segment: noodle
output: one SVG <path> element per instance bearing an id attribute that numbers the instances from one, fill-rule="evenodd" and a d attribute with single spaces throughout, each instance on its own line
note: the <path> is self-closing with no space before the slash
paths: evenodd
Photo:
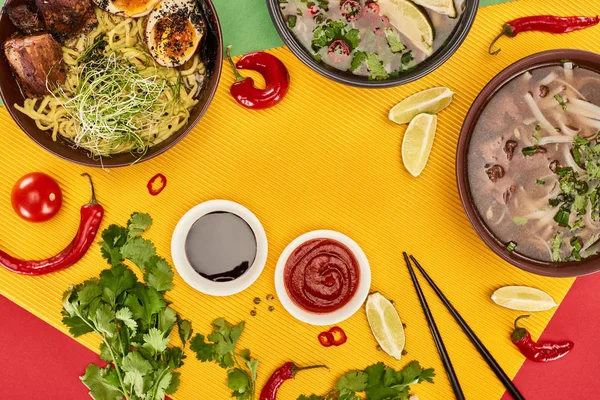
<path id="1" fill-rule="evenodd" d="M 190 110 L 199 102 L 196 98 L 200 92 L 205 72 L 205 67 L 197 53 L 180 69 L 162 67 L 146 52 L 144 39 L 146 18 L 128 18 L 115 15 L 95 8 L 99 26 L 91 32 L 73 39 L 63 45 L 63 58 L 67 68 L 66 82 L 53 93 L 40 98 L 25 99 L 23 106 L 15 105 L 16 109 L 34 120 L 38 128 L 45 131 L 51 131 L 52 139 L 56 141 L 59 135 L 70 140 L 74 146 L 89 150 L 96 156 L 104 156 L 127 151 L 140 155 L 145 153 L 148 148 L 163 141 L 186 125 L 190 116 Z M 74 104 L 75 91 L 82 86 L 82 76 L 87 77 L 91 86 L 95 84 L 94 75 L 85 75 L 85 66 L 80 65 L 80 61 L 90 47 L 101 37 L 105 42 L 104 54 L 109 63 L 123 61 L 134 67 L 134 72 L 142 78 L 144 86 L 156 96 L 156 102 L 151 104 L 150 111 L 140 115 L 127 123 L 129 131 L 125 130 L 122 137 L 114 138 L 114 130 L 111 137 L 90 135 L 90 129 L 94 128 L 87 117 L 83 119 L 83 110 L 77 109 Z M 131 134 L 131 123 L 135 123 L 135 135 Z M 108 124 L 103 129 L 108 130 Z"/>

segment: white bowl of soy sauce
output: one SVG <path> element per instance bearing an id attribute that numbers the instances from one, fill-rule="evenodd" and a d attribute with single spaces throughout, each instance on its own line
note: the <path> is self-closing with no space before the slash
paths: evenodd
<path id="1" fill-rule="evenodd" d="M 229 296 L 245 290 L 256 281 L 262 272 L 267 261 L 268 245 L 266 234 L 262 225 L 258 219 L 249 209 L 235 202 L 224 200 L 212 200 L 200 204 L 191 209 L 180 219 L 173 233 L 171 247 L 174 264 L 179 274 L 190 286 L 203 293 L 215 296 Z"/>

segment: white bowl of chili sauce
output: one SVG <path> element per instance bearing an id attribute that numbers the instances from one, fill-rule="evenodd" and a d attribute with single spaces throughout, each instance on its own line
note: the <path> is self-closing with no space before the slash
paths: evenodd
<path id="1" fill-rule="evenodd" d="M 275 285 L 277 294 L 283 306 L 292 316 L 305 323 L 322 326 L 336 324 L 350 317 L 359 310 L 369 293 L 371 281 L 371 272 L 368 260 L 365 254 L 356 242 L 344 234 L 328 230 L 317 230 L 302 235 L 290 243 L 283 251 L 278 261 L 275 272 Z"/>

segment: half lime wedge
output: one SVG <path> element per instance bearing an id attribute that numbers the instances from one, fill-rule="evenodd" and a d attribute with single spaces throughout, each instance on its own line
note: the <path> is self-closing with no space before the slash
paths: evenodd
<path id="1" fill-rule="evenodd" d="M 456 18 L 457 14 L 456 8 L 453 0 L 413 0 L 413 2 L 424 7 L 429 9 L 437 13 L 447 15 L 451 18 Z"/>
<path id="2" fill-rule="evenodd" d="M 433 53 L 433 49 L 434 29 L 426 14 L 412 2 L 407 0 L 379 0 L 378 3 L 380 7 L 381 15 L 386 16 L 392 25 L 405 36 L 420 50 L 429 56 Z"/>
<path id="3" fill-rule="evenodd" d="M 436 132 L 437 124 L 437 116 L 432 114 L 418 114 L 411 122 L 406 130 L 402 145 L 402 157 L 404 165 L 409 172 L 415 177 L 419 176 L 427 164 L 432 148 Z"/>
<path id="4" fill-rule="evenodd" d="M 454 93 L 446 87 L 434 87 L 414 94 L 406 98 L 391 109 L 388 116 L 390 120 L 396 123 L 401 124 L 409 123 L 417 114 L 424 113 L 429 113 L 436 114 L 450 105 L 453 99 Z"/>
<path id="5" fill-rule="evenodd" d="M 366 314 L 372 332 L 381 349 L 391 356 L 399 360 L 401 359 L 402 354 L 405 344 L 405 335 L 403 326 L 400 318 L 396 310 L 391 302 L 378 292 L 374 292 L 368 296 L 366 304 Z"/>
<path id="6" fill-rule="evenodd" d="M 540 289 L 524 286 L 506 286 L 500 288 L 493 293 L 491 298 L 497 305 L 514 310 L 530 312 L 535 312 L 548 310 L 557 306 L 557 305 L 551 296 Z"/>

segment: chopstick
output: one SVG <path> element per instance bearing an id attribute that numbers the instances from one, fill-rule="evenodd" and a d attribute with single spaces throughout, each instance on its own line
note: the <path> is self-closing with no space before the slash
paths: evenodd
<path id="1" fill-rule="evenodd" d="M 494 358 L 461 316 L 458 312 L 452 305 L 414 257 L 411 254 L 410 258 L 415 264 L 427 281 L 451 314 L 467 336 L 490 367 L 503 384 L 507 390 L 515 400 L 525 400 L 524 396 L 519 391 L 510 378 L 506 374 Z"/>
<path id="2" fill-rule="evenodd" d="M 441 336 L 423 293 L 410 261 L 406 252 L 403 252 L 404 258 L 424 313 L 428 323 L 435 344 L 455 395 L 457 400 L 464 400 L 465 396 L 463 392 Z"/>

